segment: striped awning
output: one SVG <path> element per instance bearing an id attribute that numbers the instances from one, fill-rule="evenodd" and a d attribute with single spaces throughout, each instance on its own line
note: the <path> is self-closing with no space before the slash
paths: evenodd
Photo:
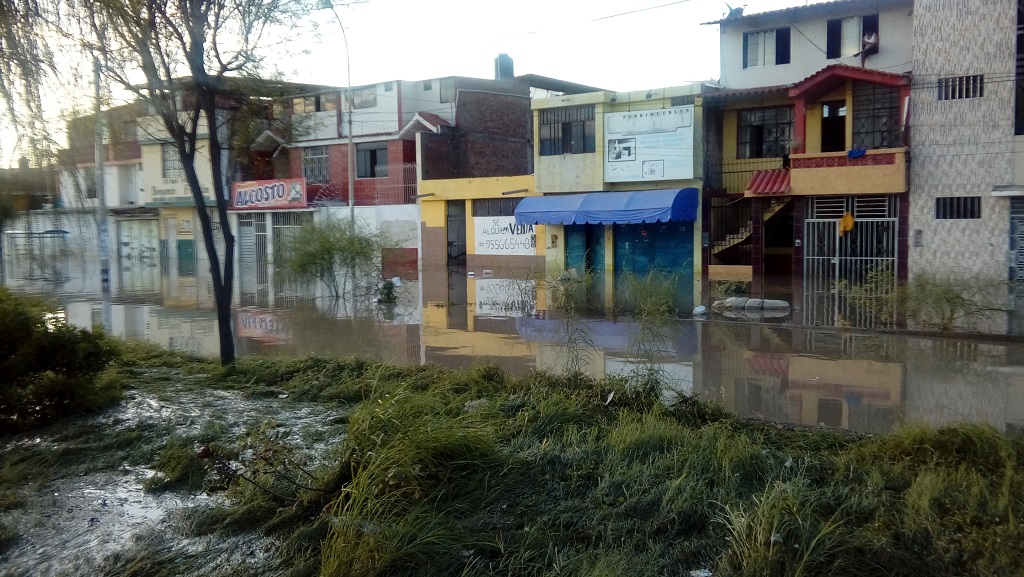
<path id="1" fill-rule="evenodd" d="M 790 170 L 785 168 L 761 170 L 754 171 L 749 180 L 744 191 L 746 195 L 760 196 L 771 195 L 781 195 L 788 194 L 790 190 Z"/>

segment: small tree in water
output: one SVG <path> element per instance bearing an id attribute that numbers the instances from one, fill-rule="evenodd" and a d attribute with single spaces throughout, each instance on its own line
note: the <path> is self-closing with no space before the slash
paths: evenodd
<path id="1" fill-rule="evenodd" d="M 287 280 L 302 282 L 318 281 L 326 285 L 329 295 L 336 299 L 348 293 L 350 285 L 352 293 L 362 293 L 369 295 L 380 290 L 382 249 L 391 244 L 385 236 L 367 231 L 360 227 L 352 228 L 347 221 L 327 220 L 303 225 L 285 244 L 279 270 Z"/>

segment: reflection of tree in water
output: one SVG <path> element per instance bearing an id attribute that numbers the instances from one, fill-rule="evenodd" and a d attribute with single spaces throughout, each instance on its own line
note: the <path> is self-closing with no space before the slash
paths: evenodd
<path id="1" fill-rule="evenodd" d="M 370 316 L 355 317 L 339 316 L 340 311 L 335 308 L 322 309 L 311 305 L 307 305 L 288 310 L 279 310 L 287 325 L 292 341 L 285 348 L 290 349 L 289 353 L 297 356 L 306 355 L 326 355 L 343 357 L 359 355 L 381 358 L 383 344 L 374 317 Z"/>

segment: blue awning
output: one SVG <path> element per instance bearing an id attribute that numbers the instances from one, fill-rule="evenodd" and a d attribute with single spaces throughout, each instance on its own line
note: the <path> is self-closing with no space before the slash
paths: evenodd
<path id="1" fill-rule="evenodd" d="M 633 224 L 676 221 L 691 222 L 698 220 L 699 194 L 697 188 L 684 188 L 619 192 L 603 192 L 563 195 L 552 195 L 523 198 L 514 212 L 517 224 Z"/>

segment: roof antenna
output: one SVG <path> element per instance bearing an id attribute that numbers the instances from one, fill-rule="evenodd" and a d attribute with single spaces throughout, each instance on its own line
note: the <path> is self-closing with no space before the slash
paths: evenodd
<path id="1" fill-rule="evenodd" d="M 728 3 L 725 3 L 729 11 L 725 19 L 730 19 L 742 17 L 745 5 L 740 7 L 735 8 L 731 7 Z"/>

